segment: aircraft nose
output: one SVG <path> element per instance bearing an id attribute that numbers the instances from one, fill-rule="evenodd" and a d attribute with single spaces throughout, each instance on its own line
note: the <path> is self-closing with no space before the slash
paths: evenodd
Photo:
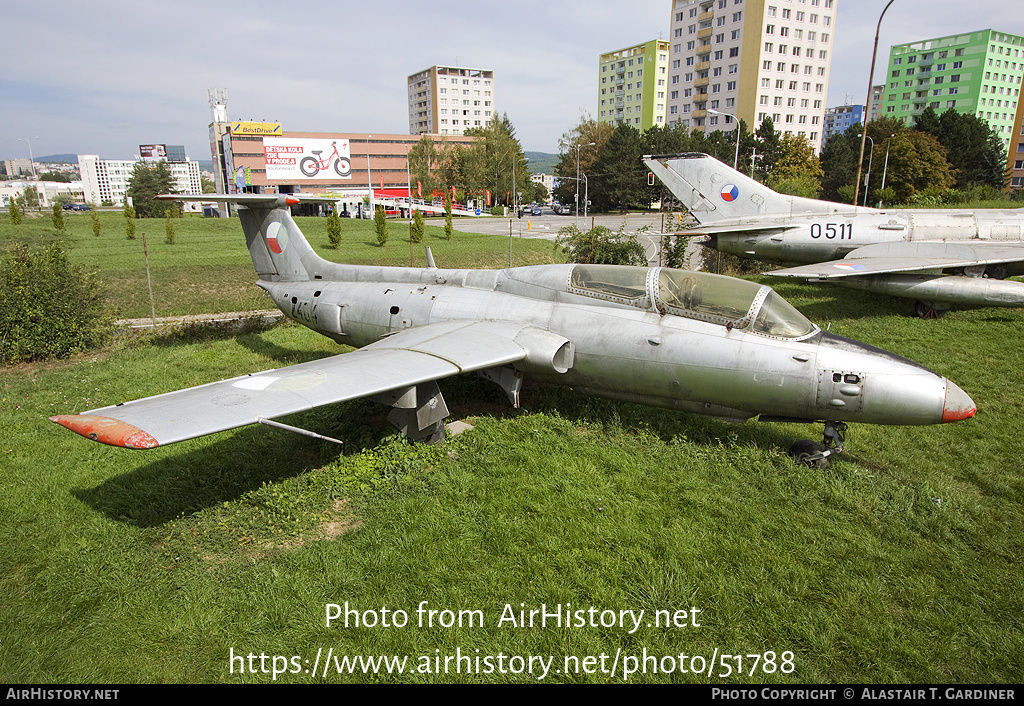
<path id="1" fill-rule="evenodd" d="M 951 381 L 947 380 L 947 385 L 943 410 L 942 423 L 946 423 L 963 420 L 973 417 L 977 410 L 975 402 L 961 388 Z"/>

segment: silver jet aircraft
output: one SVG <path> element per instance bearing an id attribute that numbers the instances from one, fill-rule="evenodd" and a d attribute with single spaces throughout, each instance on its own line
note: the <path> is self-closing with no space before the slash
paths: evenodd
<path id="1" fill-rule="evenodd" d="M 704 153 L 644 156 L 646 165 L 700 222 L 699 231 L 709 237 L 703 244 L 722 252 L 792 267 L 767 273 L 776 276 L 837 283 L 844 286 L 916 300 L 915 310 L 923 318 L 939 318 L 953 305 L 1024 307 L 1024 283 L 1004 278 L 1024 274 L 1024 210 L 875 209 L 779 194 Z"/>
<path id="2" fill-rule="evenodd" d="M 259 422 L 304 432 L 269 420 L 327 404 L 366 396 L 394 408 L 388 418 L 411 439 L 432 443 L 444 437 L 447 410 L 436 381 L 473 370 L 501 386 L 516 407 L 524 376 L 573 387 L 586 394 L 732 420 L 825 421 L 824 443 L 798 442 L 790 452 L 810 464 L 822 466 L 841 449 L 846 422 L 923 426 L 973 417 L 976 407 L 969 396 L 945 377 L 891 353 L 820 330 L 769 287 L 729 277 L 671 269 L 579 264 L 531 266 L 498 270 L 454 270 L 435 267 L 413 268 L 336 264 L 320 258 L 308 244 L 288 211 L 300 198 L 286 195 L 205 196 L 200 198 L 235 201 L 260 285 L 288 317 L 357 351 L 71 415 L 52 416 L 51 420 L 95 441 L 131 448 L 151 448 Z"/>

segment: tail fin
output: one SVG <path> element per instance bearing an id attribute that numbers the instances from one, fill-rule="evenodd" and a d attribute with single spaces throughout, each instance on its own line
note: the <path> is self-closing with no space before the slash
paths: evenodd
<path id="1" fill-rule="evenodd" d="M 313 250 L 291 216 L 289 206 L 304 202 L 334 203 L 331 199 L 272 194 L 263 195 L 259 194 L 205 194 L 201 196 L 181 195 L 164 195 L 157 197 L 165 200 L 217 202 L 231 202 L 241 206 L 238 212 L 250 255 L 259 278 L 268 281 L 303 281 L 312 279 L 312 272 L 322 271 L 323 260 Z"/>
<path id="2" fill-rule="evenodd" d="M 778 193 L 735 170 L 710 155 L 699 153 L 644 156 L 644 162 L 648 167 L 701 224 L 713 224 L 719 221 L 774 215 L 788 216 L 858 211 L 857 207 Z"/>

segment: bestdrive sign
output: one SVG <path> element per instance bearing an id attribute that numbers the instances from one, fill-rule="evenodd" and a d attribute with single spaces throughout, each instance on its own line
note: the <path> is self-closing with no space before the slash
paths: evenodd
<path id="1" fill-rule="evenodd" d="M 231 135 L 238 135 L 263 136 L 281 136 L 283 133 L 281 123 L 242 121 L 234 121 L 231 125 Z"/>

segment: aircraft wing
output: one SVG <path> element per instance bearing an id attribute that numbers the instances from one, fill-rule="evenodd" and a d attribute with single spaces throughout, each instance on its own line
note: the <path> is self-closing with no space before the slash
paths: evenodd
<path id="1" fill-rule="evenodd" d="M 1020 261 L 1024 260 L 1024 246 L 1017 244 L 1009 244 L 996 241 L 963 243 L 898 241 L 898 242 L 873 244 L 853 250 L 842 259 L 766 272 L 773 276 L 798 278 L 812 280 L 823 280 L 880 274 L 949 269 Z"/>
<path id="2" fill-rule="evenodd" d="M 321 406 L 406 387 L 462 373 L 510 363 L 527 357 L 527 349 L 515 337 L 541 331 L 527 327 L 487 322 L 433 324 L 404 330 L 355 351 L 275 370 L 269 370 L 72 415 L 53 416 L 50 420 L 98 442 L 130 448 L 151 448 L 206 435 Z"/>

